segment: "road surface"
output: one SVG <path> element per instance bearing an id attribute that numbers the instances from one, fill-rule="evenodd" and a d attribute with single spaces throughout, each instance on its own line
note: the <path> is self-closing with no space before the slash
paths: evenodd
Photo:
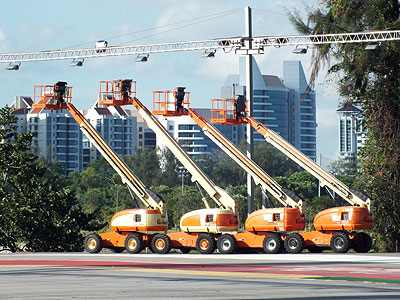
<path id="1" fill-rule="evenodd" d="M 0 253 L 0 299 L 191 299 L 341 299 L 400 299 L 400 254 L 337 254 L 333 253 L 313 254 L 278 254 L 274 255 L 260 254 L 221 255 L 181 254 L 172 253 L 167 255 L 149 254 L 132 255 L 125 253 L 118 254 L 108 253 L 93 254 L 81 253 L 34 253 L 14 254 Z"/>

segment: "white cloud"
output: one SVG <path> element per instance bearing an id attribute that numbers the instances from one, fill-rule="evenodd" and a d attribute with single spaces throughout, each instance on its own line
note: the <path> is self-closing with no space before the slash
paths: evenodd
<path id="1" fill-rule="evenodd" d="M 243 17 L 238 14 L 222 16 L 224 15 L 217 16 L 215 14 L 229 10 L 233 8 L 229 9 L 221 3 L 214 1 L 186 1 L 184 2 L 171 2 L 170 6 L 165 10 L 156 23 L 157 28 L 155 33 L 163 33 L 159 36 L 165 41 L 172 40 L 183 40 L 192 40 L 205 39 L 229 36 L 241 35 L 243 25 L 237 26 L 243 22 Z M 170 26 L 168 24 L 181 23 Z M 198 17 L 205 17 L 200 19 Z"/>
<path id="2" fill-rule="evenodd" d="M 229 74 L 237 74 L 239 71 L 238 61 L 238 57 L 233 55 L 223 53 L 220 51 L 216 53 L 216 58 L 203 58 L 198 60 L 198 66 L 195 71 L 194 74 L 199 77 L 203 79 L 220 82 L 222 86 L 226 78 Z"/>
<path id="3" fill-rule="evenodd" d="M 48 41 L 54 38 L 55 34 L 55 29 L 47 26 L 45 26 L 40 28 L 39 35 L 42 40 Z"/>
<path id="4" fill-rule="evenodd" d="M 6 38 L 6 37 L 2 29 L 0 27 L 0 51 L 2 52 L 6 52 L 8 48 L 8 44 Z"/>
<path id="5" fill-rule="evenodd" d="M 337 129 L 338 119 L 338 117 L 335 109 L 329 108 L 319 108 L 317 111 L 317 117 L 318 129 L 320 130 L 333 129 Z"/>

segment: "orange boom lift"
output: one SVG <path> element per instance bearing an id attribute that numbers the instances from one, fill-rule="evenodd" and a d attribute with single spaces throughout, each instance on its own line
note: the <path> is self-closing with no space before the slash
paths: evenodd
<path id="1" fill-rule="evenodd" d="M 133 81 L 125 79 L 110 81 L 102 81 L 100 84 L 100 91 L 99 104 L 106 105 L 134 105 L 147 124 L 164 143 L 168 148 L 188 171 L 192 176 L 191 180 L 201 185 L 218 207 L 211 208 L 204 197 L 202 198 L 206 208 L 190 212 L 181 217 L 180 224 L 181 232 L 168 234 L 166 241 L 161 240 L 155 243 L 154 251 L 158 253 L 165 253 L 169 252 L 171 248 L 176 248 L 184 252 L 190 251 L 190 249 L 195 248 L 201 253 L 205 254 L 214 252 L 216 245 L 216 239 L 225 232 L 235 232 L 238 228 L 238 209 L 236 201 L 223 189 L 215 185 L 197 165 L 192 160 L 158 120 L 135 96 L 132 91 Z M 174 95 L 182 105 L 189 102 L 188 95 L 177 90 Z"/>
<path id="2" fill-rule="evenodd" d="M 282 187 L 253 161 L 243 154 L 240 149 L 205 119 L 194 110 L 188 107 L 188 103 L 181 102 L 176 96 L 178 92 L 183 94 L 185 88 L 181 87 L 177 87 L 172 91 L 153 91 L 153 114 L 167 116 L 176 116 L 189 115 L 210 139 L 218 145 L 226 154 L 243 168 L 246 172 L 250 174 L 256 183 L 261 186 L 263 190 L 271 193 L 285 207 L 279 208 L 270 208 L 257 210 L 248 216 L 245 223 L 246 232 L 231 234 L 226 234 L 219 236 L 217 244 L 218 250 L 222 253 L 230 253 L 234 252 L 236 248 L 263 248 L 266 253 L 277 253 L 283 248 L 282 236 L 285 240 L 284 247 L 290 253 L 297 253 L 303 250 L 304 241 L 301 235 L 295 233 L 287 234 L 286 231 L 300 231 L 305 229 L 305 219 L 303 211 L 303 201 L 292 192 Z"/>
<path id="3" fill-rule="evenodd" d="M 67 86 L 67 82 L 58 82 L 52 86 L 50 85 L 34 85 L 34 102 L 33 107 L 51 110 L 58 110 L 65 109 L 69 111 L 72 116 L 79 125 L 81 130 L 118 174 L 121 176 L 122 180 L 128 187 L 141 201 L 147 207 L 144 209 L 130 209 L 121 211 L 115 214 L 111 220 L 110 225 L 112 231 L 98 235 L 99 234 L 89 234 L 85 239 L 84 245 L 86 250 L 90 253 L 95 253 L 100 252 L 103 247 L 112 248 L 119 253 L 125 249 L 130 253 L 139 253 L 147 246 L 157 249 L 157 245 L 161 243 L 168 243 L 169 240 L 165 233 L 167 229 L 167 206 L 164 200 L 148 189 L 143 184 L 100 135 L 96 130 L 75 107 L 71 102 L 71 96 L 72 88 Z"/>
<path id="4" fill-rule="evenodd" d="M 374 219 L 371 210 L 371 199 L 360 192 L 349 188 L 336 178 L 322 168 L 296 148 L 263 124 L 251 117 L 246 116 L 246 103 L 243 96 L 235 96 L 231 99 L 212 99 L 212 117 L 211 122 L 215 123 L 232 125 L 237 124 L 249 124 L 267 140 L 271 144 L 315 177 L 320 180 L 321 185 L 328 187 L 345 200 L 351 204 L 351 206 L 337 207 L 324 210 L 318 213 L 315 217 L 313 222 L 316 231 L 300 233 L 304 240 L 305 247 L 312 252 L 320 252 L 329 247 L 335 252 L 340 253 L 344 253 L 352 248 L 357 252 L 368 252 L 372 246 L 372 239 L 367 233 L 361 232 L 356 232 L 353 230 L 369 230 L 373 228 L 374 224 Z"/>

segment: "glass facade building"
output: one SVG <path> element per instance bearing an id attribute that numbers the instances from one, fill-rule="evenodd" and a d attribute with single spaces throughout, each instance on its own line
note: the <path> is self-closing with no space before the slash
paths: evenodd
<path id="1" fill-rule="evenodd" d="M 339 123 L 339 154 L 341 158 L 356 158 L 359 151 L 365 142 L 368 137 L 368 133 L 364 124 L 364 119 L 362 111 L 358 108 L 350 104 L 346 104 L 337 110 L 338 117 Z"/>
<path id="2" fill-rule="evenodd" d="M 298 61 L 283 61 L 283 79 L 273 75 L 263 75 L 260 70 L 254 58 L 253 59 L 253 117 L 268 127 L 276 132 L 312 159 L 316 160 L 316 99 L 314 91 L 304 94 L 308 86 L 301 63 Z M 236 94 L 246 95 L 245 80 L 245 60 L 240 58 L 239 69 L 239 74 L 233 74 L 228 76 L 221 90 L 221 98 L 229 98 Z M 266 141 L 263 137 L 254 131 L 254 141 Z M 245 131 L 243 126 L 240 129 L 244 137 Z"/>

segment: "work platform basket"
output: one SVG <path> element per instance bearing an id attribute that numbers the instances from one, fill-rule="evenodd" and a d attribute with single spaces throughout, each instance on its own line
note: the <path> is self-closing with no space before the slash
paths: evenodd
<path id="1" fill-rule="evenodd" d="M 186 115 L 189 107 L 189 92 L 183 91 L 186 88 L 178 87 L 173 90 L 161 91 L 153 91 L 153 108 L 152 112 L 154 115 L 173 116 L 177 116 Z"/>

